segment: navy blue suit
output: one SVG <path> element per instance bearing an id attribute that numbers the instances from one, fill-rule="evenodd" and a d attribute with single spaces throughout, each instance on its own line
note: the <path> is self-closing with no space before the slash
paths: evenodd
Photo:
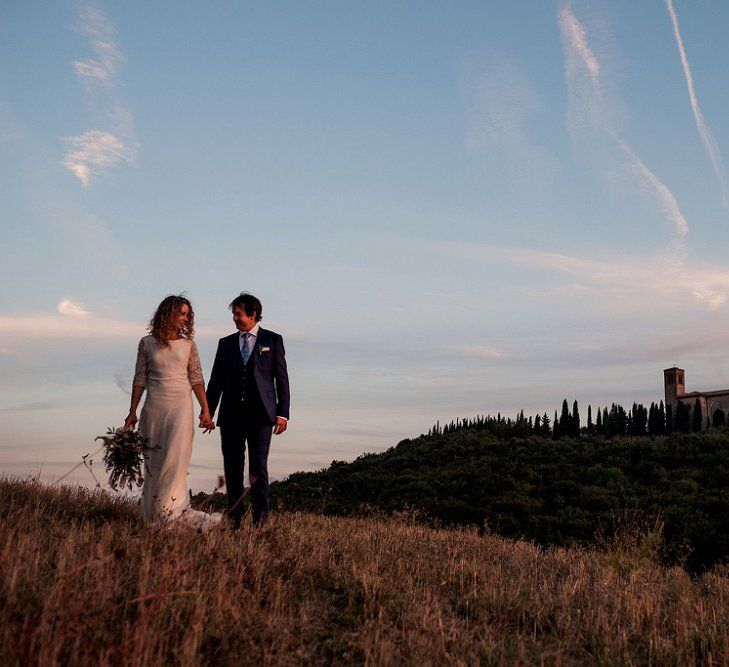
<path id="1" fill-rule="evenodd" d="M 289 385 L 283 340 L 279 334 L 259 327 L 255 345 L 245 366 L 240 353 L 239 332 L 220 339 L 206 393 L 211 416 L 220 407 L 217 424 L 220 428 L 230 518 L 239 524 L 242 513 L 241 499 L 244 491 L 244 469 L 246 442 L 248 447 L 250 475 L 256 479 L 251 486 L 251 500 L 253 507 L 253 519 L 256 524 L 266 518 L 269 502 L 269 483 L 267 462 L 273 428 L 277 417 L 289 418 Z"/>

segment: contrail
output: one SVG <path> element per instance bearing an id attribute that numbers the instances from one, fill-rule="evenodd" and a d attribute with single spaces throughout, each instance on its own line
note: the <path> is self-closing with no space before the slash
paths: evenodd
<path id="1" fill-rule="evenodd" d="M 627 156 L 632 165 L 634 170 L 646 180 L 656 192 L 661 202 L 664 212 L 672 222 L 679 240 L 685 237 L 690 229 L 680 210 L 677 202 L 672 192 L 645 164 L 628 143 L 611 133 L 608 133 L 613 137 L 622 150 Z"/>
<path id="2" fill-rule="evenodd" d="M 559 11 L 561 27 L 569 34 L 573 46 L 579 55 L 590 76 L 593 84 L 598 92 L 600 87 L 599 77 L 600 69 L 597 59 L 587 43 L 586 33 L 583 27 L 569 8 L 564 7 Z"/>
<path id="3" fill-rule="evenodd" d="M 673 26 L 673 30 L 685 76 L 690 102 L 699 134 L 708 154 L 720 185 L 724 207 L 729 208 L 729 198 L 727 194 L 726 176 L 717 145 L 705 121 L 699 105 L 694 86 L 693 79 L 680 32 L 676 13 L 674 9 L 672 0 L 665 0 Z"/>
<path id="4" fill-rule="evenodd" d="M 675 249 L 680 252 L 683 248 L 683 239 L 688 232 L 689 227 L 672 192 L 640 158 L 630 144 L 619 136 L 606 118 L 603 110 L 604 102 L 600 84 L 600 68 L 598 60 L 589 45 L 585 29 L 568 6 L 563 4 L 558 16 L 563 38 L 566 61 L 566 75 L 568 82 L 586 76 L 591 84 L 577 89 L 587 110 L 589 122 L 597 126 L 616 143 L 625 156 L 632 170 L 640 177 L 643 184 L 648 186 L 659 198 L 664 212 L 673 225 L 676 234 Z"/>

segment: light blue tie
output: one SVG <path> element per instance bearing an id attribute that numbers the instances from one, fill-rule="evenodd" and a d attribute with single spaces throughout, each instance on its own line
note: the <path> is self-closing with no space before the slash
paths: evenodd
<path id="1" fill-rule="evenodd" d="M 246 364 L 250 356 L 249 341 L 250 336 L 251 338 L 251 333 L 243 333 L 243 346 L 241 352 L 242 359 L 244 364 Z"/>

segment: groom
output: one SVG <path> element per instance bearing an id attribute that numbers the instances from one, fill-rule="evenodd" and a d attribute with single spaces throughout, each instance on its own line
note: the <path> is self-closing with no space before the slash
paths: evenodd
<path id="1" fill-rule="evenodd" d="M 237 332 L 220 339 L 206 393 L 211 416 L 213 417 L 220 401 L 220 410 L 217 422 L 220 428 L 228 502 L 228 513 L 233 526 L 239 527 L 243 511 L 245 447 L 247 442 L 249 460 L 249 474 L 254 525 L 266 520 L 269 504 L 268 456 L 272 433 L 281 434 L 286 430 L 289 416 L 289 385 L 283 340 L 279 334 L 261 328 L 262 305 L 258 298 L 248 293 L 242 293 L 229 304 Z"/>

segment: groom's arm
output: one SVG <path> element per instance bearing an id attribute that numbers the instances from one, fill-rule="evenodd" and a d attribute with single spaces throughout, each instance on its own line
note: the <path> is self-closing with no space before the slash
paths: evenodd
<path id="1" fill-rule="evenodd" d="M 276 385 L 277 404 L 276 407 L 276 416 L 289 420 L 290 398 L 289 382 L 285 355 L 285 351 L 282 337 L 278 336 L 277 343 L 274 348 L 274 358 L 273 373 Z"/>
<path id="2" fill-rule="evenodd" d="M 213 420 L 219 403 L 223 388 L 225 376 L 224 370 L 223 339 L 219 341 L 209 381 L 206 392 L 207 401 L 211 417 Z"/>

